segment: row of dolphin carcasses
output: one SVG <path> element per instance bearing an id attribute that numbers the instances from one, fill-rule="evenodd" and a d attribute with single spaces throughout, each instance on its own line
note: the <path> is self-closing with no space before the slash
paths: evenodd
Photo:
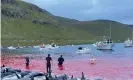
<path id="1" fill-rule="evenodd" d="M 63 75 L 56 76 L 55 74 L 54 78 L 52 74 L 51 76 L 51 73 L 42 73 L 38 72 L 26 71 L 22 71 L 18 69 L 14 69 L 9 67 L 1 67 L 1 80 L 103 80 L 99 78 L 91 79 L 89 79 L 85 78 L 83 73 L 82 71 L 82 75 L 81 78 L 74 78 L 73 76 L 69 77 L 65 74 Z"/>

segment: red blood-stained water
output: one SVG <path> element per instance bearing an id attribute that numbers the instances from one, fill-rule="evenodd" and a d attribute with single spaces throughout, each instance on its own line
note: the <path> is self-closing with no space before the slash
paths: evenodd
<path id="1" fill-rule="evenodd" d="M 98 58 L 95 63 L 96 64 L 90 64 L 89 59 L 73 59 L 65 60 L 64 64 L 63 65 L 63 70 L 60 70 L 58 66 L 58 63 L 56 59 L 53 59 L 53 61 L 52 72 L 57 75 L 61 74 L 65 74 L 70 75 L 68 76 L 74 75 L 74 77 L 81 77 L 81 73 L 84 72 L 86 78 L 87 77 L 98 77 L 105 78 L 107 80 L 132 80 L 133 78 L 133 60 L 128 59 L 124 59 L 108 58 Z M 19 69 L 26 70 L 38 71 L 42 72 L 46 72 L 45 57 L 43 56 L 31 56 L 30 59 L 30 66 L 28 67 L 25 66 L 25 61 L 24 56 L 26 55 L 14 55 L 10 56 L 6 55 L 2 55 L 1 60 L 2 61 L 1 65 L 4 64 L 7 66 L 8 66 Z"/>

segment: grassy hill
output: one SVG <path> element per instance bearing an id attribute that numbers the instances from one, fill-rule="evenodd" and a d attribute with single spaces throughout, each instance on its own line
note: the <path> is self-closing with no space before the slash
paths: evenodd
<path id="1" fill-rule="evenodd" d="M 65 18 L 57 16 L 55 16 L 43 9 L 42 9 L 35 5 L 21 1 L 22 0 L 1 0 L 1 15 L 2 19 L 1 24 L 1 34 L 2 44 L 3 46 L 12 45 L 33 45 L 43 43 L 50 43 L 54 41 L 54 42 L 62 45 L 65 44 L 75 44 L 92 43 L 101 39 L 102 36 L 109 36 L 109 25 L 111 21 L 112 29 L 112 39 L 115 41 L 119 41 L 117 40 L 124 41 L 127 37 L 131 37 L 131 31 L 130 27 L 127 27 L 127 25 L 122 24 L 118 22 L 106 20 L 85 21 L 80 21 L 72 19 Z"/>

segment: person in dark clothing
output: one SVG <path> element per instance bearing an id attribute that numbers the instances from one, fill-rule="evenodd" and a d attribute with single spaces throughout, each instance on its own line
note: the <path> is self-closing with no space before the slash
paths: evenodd
<path id="1" fill-rule="evenodd" d="M 5 67 L 4 63 L 2 66 L 3 67 Z"/>
<path id="2" fill-rule="evenodd" d="M 47 72 L 48 74 L 51 70 L 51 63 L 52 57 L 51 59 L 50 55 L 49 53 L 47 58 L 46 56 L 46 62 L 47 60 L 46 65 Z"/>
<path id="3" fill-rule="evenodd" d="M 29 56 L 25 57 L 26 63 L 26 67 L 30 66 L 29 65 L 29 57 L 27 57 Z"/>
<path id="4" fill-rule="evenodd" d="M 58 65 L 61 70 L 63 69 L 63 65 L 64 59 L 61 54 L 59 58 L 58 59 L 58 63 L 59 61 Z"/>

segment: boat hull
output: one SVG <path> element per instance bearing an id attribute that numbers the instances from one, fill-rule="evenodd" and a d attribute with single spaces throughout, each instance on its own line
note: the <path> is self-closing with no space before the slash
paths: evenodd
<path id="1" fill-rule="evenodd" d="M 79 50 L 75 52 L 81 54 L 87 53 L 85 54 L 90 54 L 91 53 L 90 49 L 87 49 L 83 50 Z"/>
<path id="2" fill-rule="evenodd" d="M 113 44 L 104 44 L 106 45 L 98 46 L 97 45 L 97 49 L 100 50 L 112 50 L 113 48 Z"/>
<path id="3" fill-rule="evenodd" d="M 133 41 L 128 38 L 124 43 L 124 47 L 132 47 L 133 45 Z"/>
<path id="4" fill-rule="evenodd" d="M 89 54 L 92 52 L 88 51 L 76 51 L 76 53 L 81 54 L 85 54 L 83 53 Z"/>
<path id="5" fill-rule="evenodd" d="M 133 47 L 133 44 L 124 44 L 124 47 Z"/>

